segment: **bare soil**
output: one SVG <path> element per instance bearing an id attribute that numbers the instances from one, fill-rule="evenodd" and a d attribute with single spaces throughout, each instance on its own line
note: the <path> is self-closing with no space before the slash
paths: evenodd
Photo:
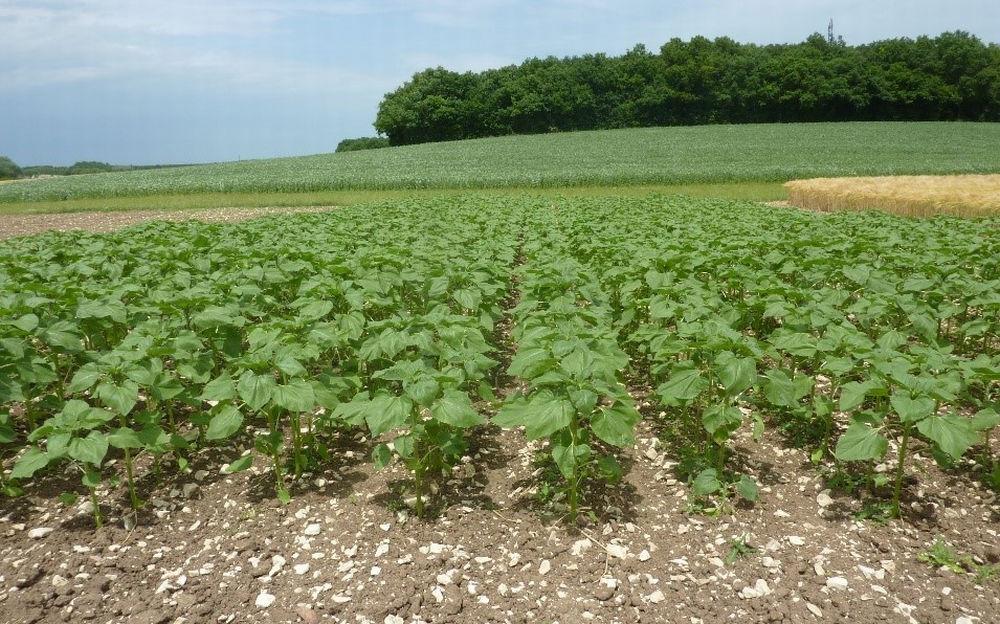
<path id="1" fill-rule="evenodd" d="M 93 232 L 110 232 L 143 222 L 156 220 L 167 221 L 199 220 L 209 222 L 234 222 L 274 214 L 327 211 L 333 208 L 329 206 L 300 208 L 282 207 L 250 208 L 221 208 L 205 210 L 149 210 L 110 212 L 92 212 L 37 214 L 0 214 L 0 239 L 37 234 L 49 231 L 62 231 L 81 230 Z"/>
<path id="2" fill-rule="evenodd" d="M 913 462 L 919 478 L 907 486 L 907 519 L 883 525 L 853 518 L 861 503 L 835 492 L 826 500 L 825 484 L 803 451 L 791 449 L 772 432 L 759 444 L 746 437 L 738 442 L 735 457 L 762 485 L 760 503 L 734 505 L 717 517 L 690 512 L 687 486 L 675 480 L 672 457 L 647 420 L 640 427 L 639 443 L 625 454 L 626 480 L 597 497 L 596 519 L 575 527 L 546 516 L 537 496 L 541 474 L 521 433 L 486 427 L 476 432 L 470 455 L 441 486 L 442 507 L 428 521 L 413 518 L 398 495 L 406 475 L 399 466 L 375 473 L 370 461 L 371 442 L 359 436 L 330 441 L 338 463 L 305 478 L 286 507 L 275 501 L 268 464 L 259 457 L 249 472 L 219 475 L 219 455 L 235 460 L 236 448 L 207 450 L 192 459 L 192 472 L 142 489 L 153 492 L 135 527 L 124 519 L 127 495 L 121 487 L 104 498 L 122 506 L 105 509 L 110 523 L 96 531 L 85 503 L 64 508 L 55 494 L 80 482 L 77 475 L 51 475 L 34 485 L 27 499 L 3 499 L 0 522 L 0 622 L 90 622 L 142 624 L 220 622 L 412 622 L 711 623 L 716 622 L 993 623 L 1000 607 L 1000 583 L 934 569 L 916 558 L 938 537 L 984 562 L 1000 559 L 998 498 L 966 475 L 944 474 L 919 451 Z M 744 540 L 755 550 L 729 561 L 732 540 Z M 37 528 L 54 529 L 39 538 Z"/>

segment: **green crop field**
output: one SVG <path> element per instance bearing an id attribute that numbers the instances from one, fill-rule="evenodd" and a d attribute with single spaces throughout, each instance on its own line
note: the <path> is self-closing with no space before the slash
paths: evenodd
<path id="1" fill-rule="evenodd" d="M 630 445 L 641 415 L 629 388 L 653 387 L 651 414 L 670 414 L 657 424 L 677 430 L 691 450 L 681 468 L 698 500 L 737 495 L 753 503 L 762 495 L 755 480 L 730 459 L 732 438 L 745 429 L 758 438 L 767 427 L 808 432 L 797 439 L 816 463 L 881 462 L 896 435 L 903 439 L 888 512 L 897 515 L 910 437 L 951 463 L 970 453 L 995 480 L 999 473 L 986 441 L 997 423 L 1000 364 L 1000 243 L 994 222 L 944 218 L 916 221 L 875 213 L 822 215 L 743 202 L 668 198 L 535 199 L 470 196 L 378 204 L 327 213 L 269 218 L 240 224 L 151 223 L 117 234 L 53 233 L 8 241 L 0 252 L 0 435 L 4 455 L 17 461 L 1 483 L 8 494 L 19 494 L 48 471 L 75 468 L 100 523 L 99 490 L 121 481 L 137 509 L 148 494 L 137 486 L 136 462 L 183 471 L 191 455 L 208 448 L 226 474 L 265 464 L 276 497 L 288 501 L 302 476 L 330 461 L 336 432 L 360 431 L 374 440 L 370 453 L 377 469 L 398 461 L 408 469 L 418 516 L 426 503 L 439 506 L 427 484 L 466 453 L 470 431 L 491 422 L 504 428 L 524 427 L 527 439 L 541 439 L 567 514 L 576 515 L 591 482 L 620 480 L 619 449 Z M 518 390 L 505 394 L 508 375 Z"/>
<path id="2" fill-rule="evenodd" d="M 0 204 L 161 195 L 276 193 L 310 193 L 351 190 L 648 185 L 784 181 L 802 177 L 931 173 L 1000 173 L 1000 123 L 878 123 L 731 125 L 632 129 L 494 138 L 302 157 L 247 161 L 154 170 L 58 177 L 0 185 Z M 29 206 L 7 207 L 5 211 L 31 211 Z"/>

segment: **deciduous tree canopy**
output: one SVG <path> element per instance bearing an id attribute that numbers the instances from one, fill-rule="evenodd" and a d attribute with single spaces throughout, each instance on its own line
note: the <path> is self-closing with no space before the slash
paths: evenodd
<path id="1" fill-rule="evenodd" d="M 742 44 L 727 38 L 672 39 L 654 53 L 639 45 L 620 57 L 599 54 L 562 58 L 528 59 L 521 64 L 478 72 L 457 73 L 440 67 L 423 70 L 382 100 L 374 126 L 395 145 L 511 134 L 647 126 L 722 123 L 875 120 L 1000 120 L 1000 47 L 963 32 L 949 32 L 936 37 L 900 38 L 852 46 L 814 34 L 802 43 L 773 45 Z"/>

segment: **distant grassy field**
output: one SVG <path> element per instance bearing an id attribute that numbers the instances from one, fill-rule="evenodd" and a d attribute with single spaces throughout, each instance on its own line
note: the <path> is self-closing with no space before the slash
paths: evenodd
<path id="1" fill-rule="evenodd" d="M 164 195 L 212 194 L 217 202 L 218 194 L 315 193 L 348 190 L 448 189 L 701 184 L 752 182 L 781 182 L 796 178 L 869 175 L 971 173 L 1000 173 L 1000 124 L 977 123 L 876 123 L 732 125 L 635 129 L 505 137 L 301 157 L 235 162 L 167 169 L 59 177 L 0 185 L 1 204 Z M 244 204 L 242 195 L 233 198 Z"/>

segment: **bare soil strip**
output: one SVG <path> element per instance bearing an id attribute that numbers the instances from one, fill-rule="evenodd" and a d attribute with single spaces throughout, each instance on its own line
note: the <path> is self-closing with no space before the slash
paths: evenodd
<path id="1" fill-rule="evenodd" d="M 85 502 L 62 507 L 55 494 L 80 486 L 78 474 L 47 475 L 26 498 L 2 501 L 0 517 L 0 622 L 151 624 L 219 622 L 276 623 L 581 623 L 610 624 L 752 622 L 857 624 L 934 622 L 972 624 L 993 622 L 1000 606 L 1000 584 L 924 564 L 917 559 L 938 536 L 983 563 L 1000 561 L 997 497 L 972 479 L 940 471 L 922 447 L 914 459 L 920 477 L 907 484 L 906 520 L 883 525 L 856 519 L 862 509 L 856 497 L 829 491 L 805 453 L 770 432 L 760 444 L 742 435 L 735 455 L 762 485 L 762 500 L 755 506 L 737 504 L 716 518 L 689 512 L 689 489 L 676 478 L 672 451 L 658 442 L 654 422 L 641 424 L 636 447 L 625 452 L 626 481 L 601 496 L 595 519 L 574 528 L 545 518 L 537 500 L 542 481 L 533 459 L 536 443 L 525 445 L 522 433 L 485 427 L 475 435 L 469 456 L 440 487 L 446 505 L 427 521 L 415 520 L 396 496 L 407 472 L 398 466 L 375 473 L 368 458 L 373 442 L 358 435 L 331 441 L 337 462 L 305 478 L 287 507 L 276 502 L 265 460 L 243 474 L 223 475 L 213 468 L 221 457 L 236 459 L 240 446 L 206 450 L 192 457 L 192 472 L 158 484 L 143 467 L 152 495 L 134 527 L 120 515 L 128 506 L 125 488 L 118 488 L 119 509 L 107 508 L 110 523 L 96 532 Z M 750 546 L 734 552 L 733 543 Z"/>
<path id="2" fill-rule="evenodd" d="M 0 215 L 0 239 L 37 234 L 49 231 L 59 231 L 82 230 L 93 232 L 110 232 L 148 221 L 173 221 L 196 220 L 208 222 L 233 222 L 277 214 L 326 211 L 335 208 L 333 206 L 291 207 L 236 208 L 232 207 L 204 210 L 177 210 L 173 211 L 155 210 L 116 212 L 93 212 L 50 214 Z"/>

